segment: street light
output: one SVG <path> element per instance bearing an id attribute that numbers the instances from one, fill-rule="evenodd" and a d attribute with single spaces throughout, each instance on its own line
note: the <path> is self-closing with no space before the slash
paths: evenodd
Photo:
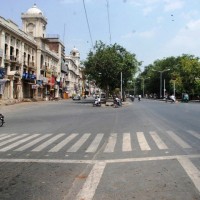
<path id="1" fill-rule="evenodd" d="M 144 88 L 144 82 L 145 80 L 151 78 L 149 77 L 145 78 L 142 77 L 138 79 L 141 79 L 143 82 L 143 99 L 144 97 L 144 90 L 145 86 Z"/>
<path id="2" fill-rule="evenodd" d="M 163 72 L 170 71 L 170 69 L 166 69 L 161 71 L 152 69 L 152 71 L 155 71 L 160 73 L 160 99 L 162 96 L 162 76 Z"/>

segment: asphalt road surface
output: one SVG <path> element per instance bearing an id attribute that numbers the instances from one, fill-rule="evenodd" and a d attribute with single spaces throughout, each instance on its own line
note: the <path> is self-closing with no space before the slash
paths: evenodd
<path id="1" fill-rule="evenodd" d="M 0 130 L 0 199 L 5 200 L 102 200 L 130 200 L 134 199 L 141 200 L 200 200 L 200 104 L 190 103 L 178 103 L 174 104 L 150 100 L 145 100 L 125 103 L 122 107 L 114 108 L 110 106 L 93 107 L 89 99 L 81 101 L 66 100 L 45 102 L 23 103 L 1 107 L 0 113 L 4 114 L 6 123 Z"/>

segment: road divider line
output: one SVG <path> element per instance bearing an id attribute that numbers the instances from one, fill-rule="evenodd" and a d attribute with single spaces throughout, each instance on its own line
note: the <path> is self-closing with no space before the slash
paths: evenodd
<path id="1" fill-rule="evenodd" d="M 164 149 L 168 149 L 167 145 L 164 143 L 156 132 L 151 131 L 150 134 L 152 138 L 158 147 L 158 148 L 163 150 Z"/>
<path id="2" fill-rule="evenodd" d="M 88 148 L 87 148 L 86 152 L 90 153 L 91 152 L 96 152 L 96 150 L 97 150 L 104 135 L 103 133 L 98 133 L 100 134 L 97 134 L 95 138 Z"/>
<path id="3" fill-rule="evenodd" d="M 96 164 L 95 164 L 91 171 L 82 188 L 79 192 L 76 198 L 76 200 L 92 200 L 95 194 L 95 192 L 99 183 L 105 168 L 106 164 L 105 162 L 100 162 Z"/>
<path id="4" fill-rule="evenodd" d="M 123 136 L 123 145 L 122 143 L 123 147 L 122 145 L 122 151 L 127 152 L 128 151 L 132 151 L 131 140 L 131 138 L 130 133 L 124 133 Z"/>
<path id="5" fill-rule="evenodd" d="M 177 135 L 172 131 L 166 131 L 171 138 L 179 145 L 183 148 L 191 148 L 191 146 L 184 141 Z"/>
<path id="6" fill-rule="evenodd" d="M 67 152 L 77 152 L 80 148 L 87 140 L 90 136 L 92 134 L 88 133 L 85 133 L 72 147 L 67 150 Z"/>
<path id="7" fill-rule="evenodd" d="M 148 144 L 143 132 L 138 132 L 136 133 L 137 135 L 138 140 L 141 150 L 146 151 L 151 150 L 150 146 Z"/>
<path id="8" fill-rule="evenodd" d="M 62 133 L 60 134 L 59 134 L 48 140 L 43 143 L 32 150 L 34 152 L 38 152 L 42 150 L 47 147 L 54 142 L 64 135 L 66 135 Z"/>
<path id="9" fill-rule="evenodd" d="M 184 157 L 179 157 L 178 160 L 181 165 L 184 169 L 193 182 L 198 191 L 200 192 L 200 172 L 188 158 Z"/>
<path id="10" fill-rule="evenodd" d="M 61 159 L 24 159 L 6 158 L 0 158 L 0 162 L 17 163 L 48 163 L 67 164 L 98 164 L 99 162 L 103 162 L 107 164 L 120 163 L 139 162 L 150 161 L 154 161 L 171 160 L 175 160 L 179 158 L 187 158 L 191 159 L 196 158 L 200 158 L 200 156 L 199 154 L 195 154 L 193 155 L 182 155 L 166 156 L 150 157 L 132 158 L 117 159 L 103 160 L 79 160 Z"/>
<path id="11" fill-rule="evenodd" d="M 105 153 L 109 153 L 114 152 L 114 150 L 117 140 L 117 133 L 111 133 L 110 138 L 109 136 L 108 142 L 104 150 Z"/>

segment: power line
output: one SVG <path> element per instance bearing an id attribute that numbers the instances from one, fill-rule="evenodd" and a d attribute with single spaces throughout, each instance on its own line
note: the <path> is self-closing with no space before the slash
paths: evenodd
<path id="1" fill-rule="evenodd" d="M 83 4 L 85 12 L 86 19 L 87 21 L 88 28 L 90 36 L 90 40 L 91 40 L 92 47 L 94 47 L 92 37 L 90 28 L 89 23 L 88 16 L 87 18 L 87 13 L 85 5 L 85 1 L 83 0 Z"/>
<path id="2" fill-rule="evenodd" d="M 110 45 L 111 43 L 111 31 L 110 20 L 109 7 L 109 0 L 105 0 L 107 1 L 107 7 L 108 21 L 109 31 L 109 35 Z"/>

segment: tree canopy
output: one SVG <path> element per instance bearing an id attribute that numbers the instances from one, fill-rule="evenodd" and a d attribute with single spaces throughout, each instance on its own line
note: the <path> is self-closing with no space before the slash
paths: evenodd
<path id="1" fill-rule="evenodd" d="M 107 45 L 100 41 L 98 43 L 97 41 L 95 46 L 94 51 L 91 50 L 88 55 L 86 61 L 84 61 L 85 70 L 85 74 L 89 80 L 95 80 L 97 86 L 98 86 L 102 89 L 108 93 L 112 93 L 116 88 L 120 88 L 121 80 L 120 76 L 123 75 L 123 88 L 126 88 L 129 80 L 132 80 L 133 77 L 138 70 L 141 63 L 137 61 L 135 54 L 132 54 L 126 50 L 126 49 L 121 46 L 117 44 L 111 45 Z"/>
<path id="2" fill-rule="evenodd" d="M 183 55 L 176 57 L 170 57 L 159 60 L 154 61 L 154 63 L 150 65 L 146 66 L 144 70 L 139 76 L 141 78 L 149 77 L 149 79 L 145 84 L 145 93 L 156 93 L 159 97 L 160 81 L 160 76 L 158 72 L 168 69 L 170 70 L 164 72 L 162 77 L 162 81 L 165 79 L 167 93 L 173 94 L 174 87 L 175 85 L 176 95 L 181 96 L 182 93 L 188 93 L 192 98 L 192 96 L 196 96 L 200 94 L 200 60 L 199 58 L 192 55 L 184 54 Z M 140 91 L 142 89 L 141 88 L 139 84 L 137 85 Z M 162 86 L 162 94 L 164 93 L 163 89 L 164 89 Z"/>

